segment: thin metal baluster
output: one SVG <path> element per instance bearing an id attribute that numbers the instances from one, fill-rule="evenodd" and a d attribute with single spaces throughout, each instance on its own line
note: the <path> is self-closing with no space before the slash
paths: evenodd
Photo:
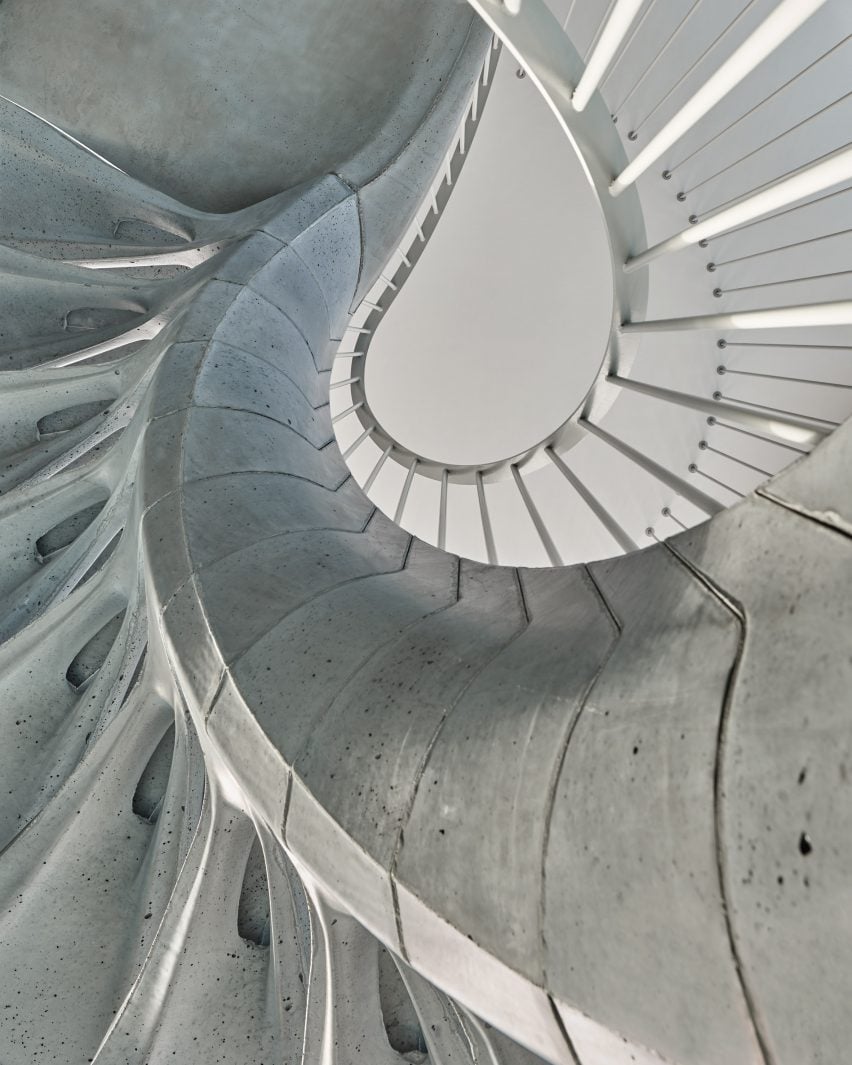
<path id="1" fill-rule="evenodd" d="M 360 400 L 345 410 L 334 416 L 331 420 L 333 424 L 336 423 L 364 406 L 364 401 Z"/>
<path id="2" fill-rule="evenodd" d="M 439 508 L 438 536 L 437 545 L 441 550 L 446 550 L 447 507 L 448 497 L 448 484 L 449 472 L 446 468 L 442 470 L 441 481 L 441 490 Z"/>
<path id="3" fill-rule="evenodd" d="M 670 166 L 663 175 L 667 180 L 671 178 L 675 172 L 697 155 L 734 128 L 738 124 L 748 118 L 764 105 L 781 93 L 825 59 L 852 39 L 852 35 L 848 35 L 779 87 L 725 127 L 707 141 L 691 152 L 677 163 Z"/>
<path id="4" fill-rule="evenodd" d="M 780 381 L 785 381 L 797 384 L 814 385 L 844 389 L 852 389 L 852 384 L 806 379 L 779 374 L 733 369 L 721 365 L 717 371 L 720 375 L 733 375 Z"/>
<path id="5" fill-rule="evenodd" d="M 647 122 L 680 86 L 730 30 L 740 21 L 758 0 L 749 0 L 742 10 L 721 32 L 701 54 L 641 121 L 632 128 L 633 140 Z"/>
<path id="6" fill-rule="evenodd" d="M 827 112 L 834 107 L 852 97 L 852 90 L 841 97 L 813 113 L 745 154 L 714 173 L 704 178 L 689 188 L 678 194 L 678 199 L 682 201 L 689 195 L 732 169 L 764 149 L 776 143 L 784 137 L 802 127 L 812 120 Z"/>
<path id="7" fill-rule="evenodd" d="M 614 7 L 618 0 L 609 0 L 607 9 L 603 17 L 600 21 L 595 31 L 583 58 L 584 67 L 588 67 L 589 59 L 596 47 L 612 13 Z"/>
<path id="8" fill-rule="evenodd" d="M 486 556 L 489 563 L 495 566 L 498 562 L 495 544 L 485 493 L 482 471 L 476 470 L 476 482 L 481 521 L 486 550 Z"/>
<path id="9" fill-rule="evenodd" d="M 812 350 L 834 350 L 852 352 L 852 345 L 800 343 L 778 343 L 769 341 L 763 342 L 756 341 L 752 342 L 721 340 L 716 343 L 721 348 L 736 347 L 757 348 L 801 349 Z"/>
<path id="10" fill-rule="evenodd" d="M 725 429 L 745 435 L 759 441 L 766 443 L 800 454 L 807 454 L 808 450 L 789 443 L 783 442 L 777 439 L 764 436 L 746 429 L 740 426 L 733 425 L 717 419 L 711 416 L 707 420 L 707 424 L 711 426 L 715 425 Z"/>
<path id="11" fill-rule="evenodd" d="M 669 507 L 663 507 L 660 513 L 664 516 L 675 522 L 683 531 L 688 531 L 689 527 L 678 518 L 674 514 Z"/>
<path id="12" fill-rule="evenodd" d="M 635 542 L 611 514 L 589 490 L 586 486 L 554 450 L 551 445 L 544 449 L 547 456 L 589 508 L 604 528 L 620 547 L 627 553 L 637 549 L 639 545 Z"/>
<path id="13" fill-rule="evenodd" d="M 825 419 L 810 418 L 762 404 L 733 397 L 724 397 L 722 393 L 717 391 L 712 395 L 715 401 L 725 401 L 758 411 L 767 411 L 770 415 L 770 420 L 777 421 L 781 419 L 784 423 L 797 421 L 804 423 L 811 423 L 817 432 L 827 436 L 839 423 Z M 726 413 L 730 416 L 732 408 L 727 408 Z"/>
<path id="14" fill-rule="evenodd" d="M 600 84 L 601 92 L 610 77 L 614 74 L 627 51 L 632 44 L 654 6 L 656 0 L 649 0 L 648 4 L 636 23 L 633 29 L 620 46 Z"/>
<path id="15" fill-rule="evenodd" d="M 400 497 L 395 515 L 394 520 L 397 525 L 401 524 L 403 515 L 408 498 L 411 486 L 419 460 L 416 456 L 411 461 Z"/>
<path id="16" fill-rule="evenodd" d="M 729 235 L 741 232 L 753 226 L 769 221 L 774 221 L 794 212 L 840 196 L 852 191 L 852 186 L 847 186 L 835 191 L 817 196 L 792 205 L 776 212 L 758 216 L 724 231 L 725 235 Z"/>
<path id="17" fill-rule="evenodd" d="M 353 383 L 357 383 L 362 379 L 358 376 L 353 376 L 336 382 L 329 385 L 329 391 L 337 389 Z"/>
<path id="18" fill-rule="evenodd" d="M 744 423 L 764 432 L 795 442 L 814 445 L 835 428 L 835 423 L 819 419 L 805 417 L 789 412 L 741 400 L 725 400 L 721 392 L 715 392 L 712 400 L 702 397 L 667 389 L 626 378 L 610 376 L 607 380 L 623 388 L 676 405 L 714 416 L 721 414 L 730 419 Z"/>
<path id="19" fill-rule="evenodd" d="M 803 282 L 829 279 L 846 276 L 852 273 L 852 269 L 813 275 L 784 279 L 748 285 L 725 288 L 717 287 L 713 292 L 714 296 L 719 297 L 729 294 Z"/>
<path id="20" fill-rule="evenodd" d="M 688 468 L 691 473 L 695 473 L 718 485 L 724 489 L 744 499 L 745 494 L 729 485 L 719 479 L 708 474 L 699 468 L 696 463 L 691 463 Z"/>
<path id="21" fill-rule="evenodd" d="M 711 272 L 726 266 L 743 262 L 771 254 L 805 246 L 836 237 L 846 236 L 852 233 L 852 228 L 828 233 L 768 249 L 724 260 L 708 263 L 707 269 Z"/>
<path id="22" fill-rule="evenodd" d="M 705 513 L 711 516 L 723 509 L 719 501 L 695 488 L 682 478 L 593 423 L 581 418 L 579 422 L 580 426 L 597 436 L 612 448 L 617 451 L 678 494 L 682 496 Z"/>
<path id="23" fill-rule="evenodd" d="M 380 456 L 363 487 L 364 493 L 368 495 L 378 475 L 392 451 L 393 445 L 389 444 L 384 450 Z"/>
<path id="24" fill-rule="evenodd" d="M 773 475 L 768 471 L 764 470 L 738 457 L 721 450 L 713 447 L 707 441 L 701 440 L 698 445 L 700 450 L 711 452 L 741 465 L 746 468 L 767 478 Z"/>
<path id="25" fill-rule="evenodd" d="M 376 428 L 375 424 L 370 424 L 358 437 L 342 454 L 343 459 L 348 459 L 353 452 L 363 443 L 366 438 L 372 435 Z"/>
<path id="26" fill-rule="evenodd" d="M 670 35 L 647 68 L 640 75 L 638 79 L 620 102 L 615 108 L 613 113 L 617 118 L 643 81 L 662 58 L 681 30 L 700 4 L 702 0 L 694 0 L 693 4 Z"/>
<path id="27" fill-rule="evenodd" d="M 516 464 L 512 464 L 510 469 L 521 498 L 534 525 L 537 533 L 550 561 L 552 566 L 560 566 L 564 563 L 550 535 L 538 509 L 535 504 Z"/>
<path id="28" fill-rule="evenodd" d="M 567 31 L 567 27 L 572 15 L 577 2 L 577 0 L 571 0 L 571 3 L 568 12 L 562 25 L 563 31 Z"/>
<path id="29" fill-rule="evenodd" d="M 829 154 L 828 158 L 790 172 L 777 181 L 761 188 L 754 195 L 748 194 L 729 202 L 725 210 L 717 210 L 700 221 L 697 215 L 690 216 L 690 227 L 642 251 L 625 262 L 624 269 L 628 272 L 646 264 L 661 256 L 695 245 L 706 246 L 710 239 L 720 235 L 739 232 L 753 225 L 780 218 L 789 213 L 849 192 L 850 186 L 809 200 L 805 198 L 815 192 L 846 180 L 852 175 L 852 151 L 847 148 Z M 805 179 L 813 188 L 802 188 Z"/>
<path id="30" fill-rule="evenodd" d="M 604 20 L 600 24 L 593 44 L 585 59 L 585 68 L 571 97 L 572 106 L 578 111 L 584 110 L 612 66 L 616 55 L 620 50 L 634 20 L 646 0 L 612 0 Z"/>
<path id="31" fill-rule="evenodd" d="M 810 161 L 765 182 L 746 193 L 742 193 L 704 212 L 704 215 L 714 215 L 732 206 L 740 204 L 744 200 L 775 186 L 779 185 L 787 179 L 816 168 L 819 164 L 840 153 L 846 151 L 852 146 L 852 142 L 848 142 L 838 148 L 825 153 Z M 695 219 L 694 225 L 702 220 L 697 216 L 690 216 Z M 840 178 L 836 180 L 845 180 L 845 178 Z M 774 217 L 780 216 L 781 212 Z M 848 189 L 839 191 L 848 191 Z"/>

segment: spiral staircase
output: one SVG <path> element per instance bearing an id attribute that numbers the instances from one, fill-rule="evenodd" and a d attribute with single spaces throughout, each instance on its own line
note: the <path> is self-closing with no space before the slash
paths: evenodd
<path id="1" fill-rule="evenodd" d="M 95 0 L 37 10 L 8 0 L 0 10 L 1 75 L 3 328 L 0 332 L 0 713 L 3 719 L 1 1061 L 143 1063 L 527 1065 L 710 1065 L 842 1062 L 850 1039 L 850 609 L 850 302 L 846 296 L 852 163 L 844 140 L 851 13 L 840 0 L 577 0 L 553 9 L 536 0 L 409 3 L 386 0 L 121 5 Z M 501 77 L 519 92 L 535 91 L 576 154 L 603 229 L 612 309 L 583 394 L 525 450 L 467 464 L 412 450 L 377 417 L 367 365 L 450 227 Z"/>
<path id="2" fill-rule="evenodd" d="M 589 380 L 577 395 L 566 389 L 564 419 L 554 432 L 547 425 L 533 445 L 483 464 L 451 464 L 406 446 L 378 417 L 369 396 L 370 345 L 383 343 L 382 316 L 397 315 L 385 363 L 409 347 L 422 360 L 448 336 L 416 345 L 423 321 L 420 304 L 390 309 L 432 234 L 471 148 L 479 101 L 491 87 L 489 62 L 468 115 L 396 257 L 355 315 L 339 356 L 331 397 L 338 440 L 359 484 L 385 513 L 430 543 L 491 563 L 551 566 L 602 558 L 665 538 L 729 506 L 812 447 L 850 414 L 849 310 L 843 306 L 848 278 L 848 149 L 843 132 L 850 105 L 846 88 L 850 21 L 839 8 L 793 3 L 766 22 L 775 4 L 701 10 L 700 4 L 566 5 L 552 16 L 546 4 L 523 5 L 518 14 L 491 4 L 480 9 L 513 51 L 503 78 L 528 71 L 586 169 L 590 202 L 570 200 L 574 210 L 602 213 L 612 282 L 598 273 L 587 241 L 577 254 L 597 286 L 609 284 L 613 302 L 603 334 L 583 338 L 567 323 L 563 359 L 581 363 L 591 345 Z M 473 178 L 479 186 L 499 173 L 525 131 L 507 127 L 505 109 L 486 114 L 496 146 Z M 432 403 L 437 425 L 451 374 L 445 372 L 434 396 L 411 395 L 407 404 Z M 532 369 L 528 389 L 514 380 L 516 408 L 536 400 L 536 389 L 547 389 Z M 457 246 L 457 230 L 450 227 L 433 265 L 439 270 Z M 592 70 L 580 111 L 567 99 L 587 66 Z M 709 107 L 698 95 L 720 70 L 727 79 Z M 595 315 L 593 288 L 582 293 L 575 314 Z M 478 373 L 487 380 L 494 361 L 485 339 Z M 532 282 L 521 290 L 514 312 L 521 321 Z M 607 186 L 623 171 L 628 178 L 615 199 Z M 547 206 L 552 216 L 563 210 L 574 189 Z M 526 209 L 506 199 L 502 214 Z M 490 284 L 487 260 L 476 283 Z M 405 435 L 405 408 L 393 419 Z M 625 168 L 641 152 L 641 172 Z M 493 261 L 501 256 L 495 224 Z M 520 347 L 517 360 L 527 364 L 530 353 Z M 516 269 L 534 273 L 534 261 Z"/>

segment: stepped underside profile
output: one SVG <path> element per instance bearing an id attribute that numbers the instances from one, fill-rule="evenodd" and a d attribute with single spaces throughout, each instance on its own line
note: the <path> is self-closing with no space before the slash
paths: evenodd
<path id="1" fill-rule="evenodd" d="M 845 0 L 576 0 L 548 7 L 543 0 L 5 0 L 0 7 L 0 756 L 0 1061 L 5 1065 L 395 1065 L 660 1065 L 841 1065 L 852 1047 L 852 423 L 852 376 L 852 148 L 845 142 L 852 16 Z M 584 397 L 530 449 L 481 466 L 435 462 L 387 434 L 372 413 L 362 371 L 375 333 L 423 253 L 463 171 L 500 69 L 537 94 L 579 157 L 612 265 L 611 323 Z M 481 547 L 453 555 L 454 522 L 467 503 Z M 602 539 L 571 554 L 570 531 L 589 517 Z M 723 371 L 757 381 L 742 400 L 720 391 Z M 500 493 L 510 493 L 527 529 L 514 540 Z M 435 507 L 420 531 L 411 500 L 434 489 Z M 581 457 L 593 445 L 617 464 L 599 473 Z M 714 459 L 755 471 L 737 489 Z M 526 534 L 536 540 L 528 565 L 517 562 Z M 573 495 L 549 496 L 542 470 Z"/>

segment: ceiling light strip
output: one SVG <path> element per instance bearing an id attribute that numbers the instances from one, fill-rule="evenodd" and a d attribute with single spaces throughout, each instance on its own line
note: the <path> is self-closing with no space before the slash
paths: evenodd
<path id="1" fill-rule="evenodd" d="M 755 220 L 852 178 L 852 146 L 845 146 L 822 160 L 805 168 L 757 193 L 748 197 L 659 243 L 627 261 L 624 268 L 629 271 L 645 265 L 658 257 L 693 245 Z"/>
<path id="2" fill-rule="evenodd" d="M 624 323 L 621 328 L 624 333 L 651 333 L 708 329 L 735 329 L 748 330 L 757 329 L 792 328 L 852 325 L 852 300 L 846 300 L 712 314 Z"/>
<path id="3" fill-rule="evenodd" d="M 645 0 L 617 0 L 605 27 L 590 56 L 584 72 L 572 96 L 572 105 L 577 112 L 583 111 L 606 73 L 619 47 L 629 31 L 634 20 Z"/>
<path id="4" fill-rule="evenodd" d="M 813 446 L 835 428 L 834 423 L 798 415 L 768 407 L 760 408 L 756 405 L 740 406 L 738 401 L 704 398 L 617 376 L 611 376 L 606 379 L 621 388 L 664 401 L 674 405 L 733 420 L 801 445 Z"/>

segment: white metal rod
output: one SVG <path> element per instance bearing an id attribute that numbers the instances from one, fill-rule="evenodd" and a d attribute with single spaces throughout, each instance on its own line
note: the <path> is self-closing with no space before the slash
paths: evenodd
<path id="1" fill-rule="evenodd" d="M 721 260 L 708 265 L 708 270 L 712 264 L 714 271 L 730 265 L 758 258 L 775 253 L 805 246 L 836 237 L 852 235 L 852 227 L 823 234 L 802 240 L 762 250 L 725 260 Z"/>
<path id="2" fill-rule="evenodd" d="M 662 332 L 707 329 L 739 329 L 743 330 L 848 325 L 852 324 L 852 300 L 729 312 L 716 314 L 623 323 L 622 331 L 626 333 Z"/>
<path id="3" fill-rule="evenodd" d="M 679 22 L 655 56 L 634 82 L 626 94 L 614 108 L 613 113 L 618 116 L 641 85 L 661 60 L 688 21 L 698 8 L 702 0 L 694 0 L 692 5 Z"/>
<path id="4" fill-rule="evenodd" d="M 447 507 L 448 495 L 448 480 L 449 472 L 446 468 L 442 471 L 441 482 L 441 489 L 439 509 L 438 539 L 437 546 L 442 550 L 446 550 Z"/>
<path id="5" fill-rule="evenodd" d="M 852 146 L 842 148 L 823 159 L 713 215 L 668 239 L 657 244 L 627 261 L 625 269 L 630 270 L 644 265 L 661 255 L 677 251 L 711 238 L 852 178 Z"/>
<path id="6" fill-rule="evenodd" d="M 669 507 L 663 507 L 661 513 L 664 517 L 668 518 L 677 524 L 682 530 L 687 531 L 689 527 L 683 522 L 675 516 Z"/>
<path id="7" fill-rule="evenodd" d="M 610 64 L 607 72 L 600 84 L 601 88 L 615 72 L 624 56 L 625 56 L 653 10 L 656 0 L 650 0 L 642 14 L 641 18 L 635 20 L 630 33 L 623 41 L 618 51 Z M 614 120 L 616 116 L 616 111 L 612 111 Z"/>
<path id="8" fill-rule="evenodd" d="M 681 87 L 705 59 L 717 46 L 738 24 L 747 14 L 758 0 L 747 0 L 738 13 L 692 62 L 658 101 L 633 128 L 628 134 L 628 140 L 635 140 L 643 127 L 658 111 Z"/>
<path id="9" fill-rule="evenodd" d="M 700 188 L 716 180 L 723 175 L 769 147 L 803 127 L 849 99 L 852 95 L 852 91 L 846 93 L 815 111 L 737 158 L 720 169 L 708 174 L 702 175 L 699 181 L 679 193 L 678 198 L 685 198 L 691 195 Z"/>
<path id="10" fill-rule="evenodd" d="M 414 457 L 410 465 L 399 500 L 394 520 L 397 525 L 401 524 L 402 519 L 411 486 L 419 460 L 417 457 Z"/>
<path id="11" fill-rule="evenodd" d="M 719 287 L 713 291 L 714 296 L 720 297 L 731 294 L 765 288 L 822 280 L 834 279 L 838 277 L 848 276 L 852 271 L 848 269 L 820 274 L 806 275 L 790 278 L 784 278 L 776 280 L 756 283 L 747 285 L 733 286 L 723 288 Z"/>
<path id="12" fill-rule="evenodd" d="M 358 437 L 342 454 L 343 459 L 348 459 L 375 430 L 376 426 L 373 423 L 366 428 L 364 430 Z"/>
<path id="13" fill-rule="evenodd" d="M 707 113 L 826 2 L 826 0 L 783 0 L 778 6 L 664 127 L 610 185 L 611 195 L 617 196 L 659 159 L 661 155 Z"/>
<path id="14" fill-rule="evenodd" d="M 717 420 L 713 415 L 707 419 L 708 425 L 712 426 L 716 425 L 721 428 L 726 429 L 781 448 L 801 454 L 807 454 L 809 450 L 775 439 L 769 439 L 764 435 L 759 434 L 746 429 L 741 426 L 733 425 Z"/>
<path id="15" fill-rule="evenodd" d="M 378 475 L 391 452 L 393 445 L 389 444 L 382 453 L 364 485 L 363 488 L 364 493 L 368 495 Z"/>
<path id="16" fill-rule="evenodd" d="M 482 527 L 486 550 L 486 556 L 489 563 L 493 565 L 497 564 L 497 555 L 493 533 L 485 495 L 483 479 L 481 471 L 476 471 L 476 482 Z"/>
<path id="17" fill-rule="evenodd" d="M 608 533 L 624 551 L 628 553 L 638 548 L 638 544 L 632 539 L 612 515 L 588 489 L 585 485 L 555 451 L 552 447 L 548 446 L 545 450 L 546 454 L 589 508 Z"/>
<path id="18" fill-rule="evenodd" d="M 572 104 L 576 111 L 583 111 L 605 74 L 617 51 L 645 0 L 617 0 L 604 29 L 593 50 L 579 83 L 572 96 Z"/>
<path id="19" fill-rule="evenodd" d="M 357 383 L 362 379 L 358 376 L 354 376 L 332 383 L 329 387 L 329 391 L 343 387 L 350 384 Z"/>
<path id="20" fill-rule="evenodd" d="M 363 407 L 364 401 L 362 400 L 357 402 L 338 414 L 331 418 L 333 424 L 338 422 Z"/>
<path id="21" fill-rule="evenodd" d="M 513 464 L 510 468 L 520 495 L 548 557 L 551 565 L 558 566 L 564 565 L 562 559 L 532 498 L 517 466 Z"/>
<path id="22" fill-rule="evenodd" d="M 621 440 L 613 436 L 598 426 L 584 419 L 580 419 L 580 426 L 599 438 L 624 456 L 708 515 L 712 515 L 724 509 L 721 503 L 697 489 L 680 477 Z"/>
<path id="23" fill-rule="evenodd" d="M 699 449 L 718 455 L 736 463 L 764 477 L 768 478 L 773 475 L 769 472 L 741 458 L 714 447 L 705 441 L 699 443 Z"/>
<path id="24" fill-rule="evenodd" d="M 796 74 L 748 109 L 698 147 L 693 150 L 677 163 L 670 166 L 667 171 L 669 178 L 680 168 L 719 139 L 729 133 L 736 126 L 750 117 L 758 110 L 771 100 L 784 92 L 792 85 L 806 75 L 822 61 L 847 44 L 852 37 L 851 33 L 835 44 L 806 66 L 798 70 Z"/>
<path id="25" fill-rule="evenodd" d="M 625 378 L 611 376 L 607 379 L 621 388 L 714 416 L 721 416 L 740 422 L 794 443 L 813 446 L 833 430 L 835 424 L 819 419 L 808 418 L 769 408 L 760 408 L 752 404 L 743 406 L 720 399 L 709 399 L 675 391 Z"/>
<path id="26" fill-rule="evenodd" d="M 689 467 L 689 472 L 697 474 L 718 485 L 724 489 L 742 498 L 745 498 L 745 494 L 713 476 L 700 469 L 694 462 Z"/>
<path id="27" fill-rule="evenodd" d="M 736 369 L 732 369 L 726 366 L 720 366 L 717 371 L 721 375 L 730 375 L 743 376 L 768 380 L 781 381 L 797 384 L 812 385 L 842 389 L 852 389 L 852 384 L 832 381 L 794 377 L 787 375 Z"/>

